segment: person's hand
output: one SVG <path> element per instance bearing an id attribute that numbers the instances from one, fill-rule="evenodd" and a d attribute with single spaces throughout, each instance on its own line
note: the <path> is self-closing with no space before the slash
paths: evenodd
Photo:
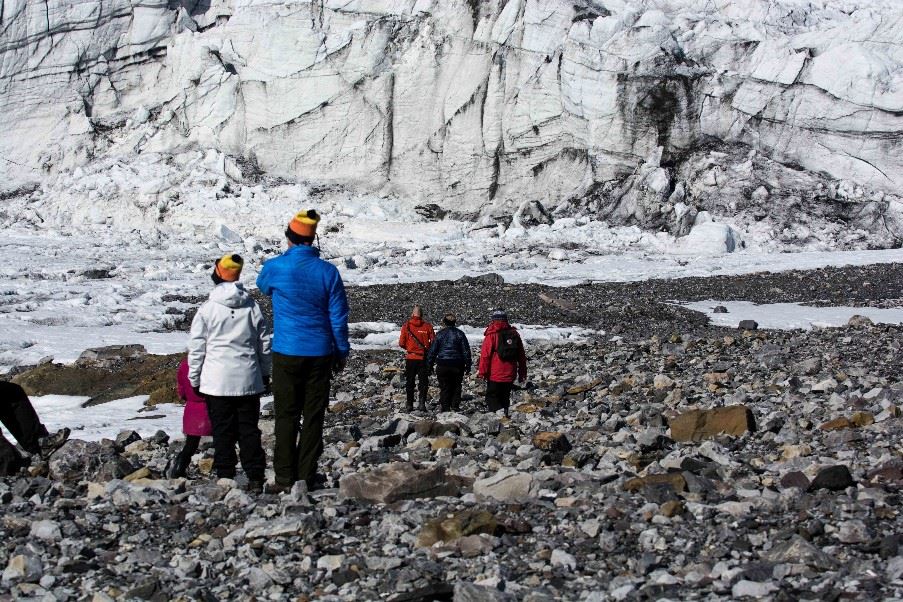
<path id="1" fill-rule="evenodd" d="M 346 368 L 347 362 L 347 356 L 335 356 L 333 360 L 332 371 L 335 375 L 341 372 Z"/>
<path id="2" fill-rule="evenodd" d="M 204 395 L 200 390 L 199 386 L 192 386 L 192 389 L 195 395 L 203 399 L 205 399 Z"/>

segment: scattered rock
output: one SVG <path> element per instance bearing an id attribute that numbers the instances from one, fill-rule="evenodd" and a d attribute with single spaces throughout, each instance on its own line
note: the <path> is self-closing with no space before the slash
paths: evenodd
<path id="1" fill-rule="evenodd" d="M 808 491 L 816 491 L 820 489 L 825 489 L 833 491 L 841 491 L 856 484 L 847 466 L 843 465 L 834 465 L 821 469 L 811 483 Z"/>
<path id="2" fill-rule="evenodd" d="M 682 414 L 670 420 L 671 438 L 678 442 L 697 441 L 713 438 L 722 434 L 738 436 L 757 429 L 751 410 L 747 406 L 739 405 L 708 410 L 693 410 Z"/>

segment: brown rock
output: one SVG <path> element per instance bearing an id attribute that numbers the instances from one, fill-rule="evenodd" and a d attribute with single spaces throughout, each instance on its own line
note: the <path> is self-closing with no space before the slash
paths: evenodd
<path id="1" fill-rule="evenodd" d="M 874 416 L 870 412 L 859 411 L 861 412 L 856 412 L 851 416 L 850 420 L 855 426 L 860 427 L 870 426 L 868 425 L 874 424 L 875 420 Z"/>
<path id="2" fill-rule="evenodd" d="M 143 467 L 139 469 L 124 477 L 124 480 L 128 482 L 133 482 L 140 479 L 148 479 L 151 475 L 150 471 L 147 467 Z"/>
<path id="3" fill-rule="evenodd" d="M 686 491 L 687 487 L 686 481 L 681 473 L 677 472 L 672 472 L 668 473 L 649 475 L 645 477 L 638 477 L 628 480 L 623 487 L 624 491 L 634 492 L 638 491 L 646 487 L 662 485 L 670 486 L 674 491 L 679 492 Z"/>
<path id="4" fill-rule="evenodd" d="M 712 438 L 722 434 L 737 436 L 756 430 L 755 420 L 750 409 L 744 405 L 737 405 L 705 410 L 693 410 L 682 414 L 670 420 L 671 438 L 678 442 L 699 441 Z"/>
<path id="5" fill-rule="evenodd" d="M 462 537 L 479 534 L 495 534 L 498 524 L 492 513 L 484 510 L 464 510 L 447 516 L 428 521 L 422 528 L 418 536 L 416 546 L 421 547 L 429 547 L 438 542 L 450 542 Z"/>
<path id="6" fill-rule="evenodd" d="M 576 395 L 584 393 L 589 391 L 597 387 L 603 383 L 603 379 L 597 378 L 590 382 L 571 387 L 566 391 L 570 395 Z"/>
<path id="7" fill-rule="evenodd" d="M 852 422 L 847 417 L 840 417 L 824 423 L 819 426 L 819 430 L 830 431 L 839 430 L 852 428 L 853 426 Z"/>
<path id="8" fill-rule="evenodd" d="M 709 384 L 722 384 L 726 383 L 730 381 L 730 375 L 725 372 L 711 372 L 703 375 L 704 381 Z"/>
<path id="9" fill-rule="evenodd" d="M 204 474 L 211 474 L 213 469 L 213 458 L 203 458 L 198 461 L 198 467 L 200 471 Z"/>
<path id="10" fill-rule="evenodd" d="M 524 413 L 536 413 L 540 411 L 544 406 L 537 403 L 522 403 L 515 407 L 514 409 L 519 412 Z"/>
<path id="11" fill-rule="evenodd" d="M 456 445 L 456 440 L 450 437 L 438 437 L 431 440 L 431 446 L 432 450 L 447 449 L 453 449 Z"/>
<path id="12" fill-rule="evenodd" d="M 539 449 L 549 451 L 561 451 L 566 452 L 570 450 L 571 446 L 565 435 L 560 432 L 539 432 L 534 435 L 532 439 L 532 444 Z"/>
<path id="13" fill-rule="evenodd" d="M 674 500 L 670 500 L 663 503 L 660 507 L 660 511 L 662 515 L 670 518 L 676 515 L 683 513 L 684 509 L 683 505 L 680 501 Z"/>

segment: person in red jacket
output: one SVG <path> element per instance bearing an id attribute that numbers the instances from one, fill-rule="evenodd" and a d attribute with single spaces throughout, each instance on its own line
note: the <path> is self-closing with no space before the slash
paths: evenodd
<path id="1" fill-rule="evenodd" d="M 419 379 L 419 410 L 425 411 L 427 398 L 429 373 L 428 366 L 425 357 L 435 337 L 435 333 L 432 325 L 424 320 L 422 309 L 419 305 L 415 305 L 412 311 L 411 318 L 402 326 L 399 342 L 399 346 L 406 351 L 405 379 L 406 383 L 406 411 L 414 411 L 414 399 L 415 381 Z"/>
<path id="2" fill-rule="evenodd" d="M 508 323 L 508 318 L 504 310 L 494 310 L 491 316 L 491 322 L 485 331 L 478 368 L 478 378 L 487 381 L 486 402 L 490 411 L 503 410 L 507 417 L 510 404 L 510 396 L 515 379 L 523 384 L 527 376 L 526 356 L 522 341 L 516 329 Z"/>

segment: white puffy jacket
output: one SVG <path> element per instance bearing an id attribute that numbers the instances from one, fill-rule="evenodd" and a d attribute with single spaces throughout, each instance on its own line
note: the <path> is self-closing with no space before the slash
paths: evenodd
<path id="1" fill-rule="evenodd" d="M 264 390 L 263 377 L 271 374 L 271 335 L 264 316 L 257 303 L 240 283 L 222 283 L 215 286 L 208 299 L 199 309 L 192 323 L 188 348 L 189 379 L 192 385 L 199 388 L 203 394 L 214 396 L 240 396 L 261 394 Z"/>

